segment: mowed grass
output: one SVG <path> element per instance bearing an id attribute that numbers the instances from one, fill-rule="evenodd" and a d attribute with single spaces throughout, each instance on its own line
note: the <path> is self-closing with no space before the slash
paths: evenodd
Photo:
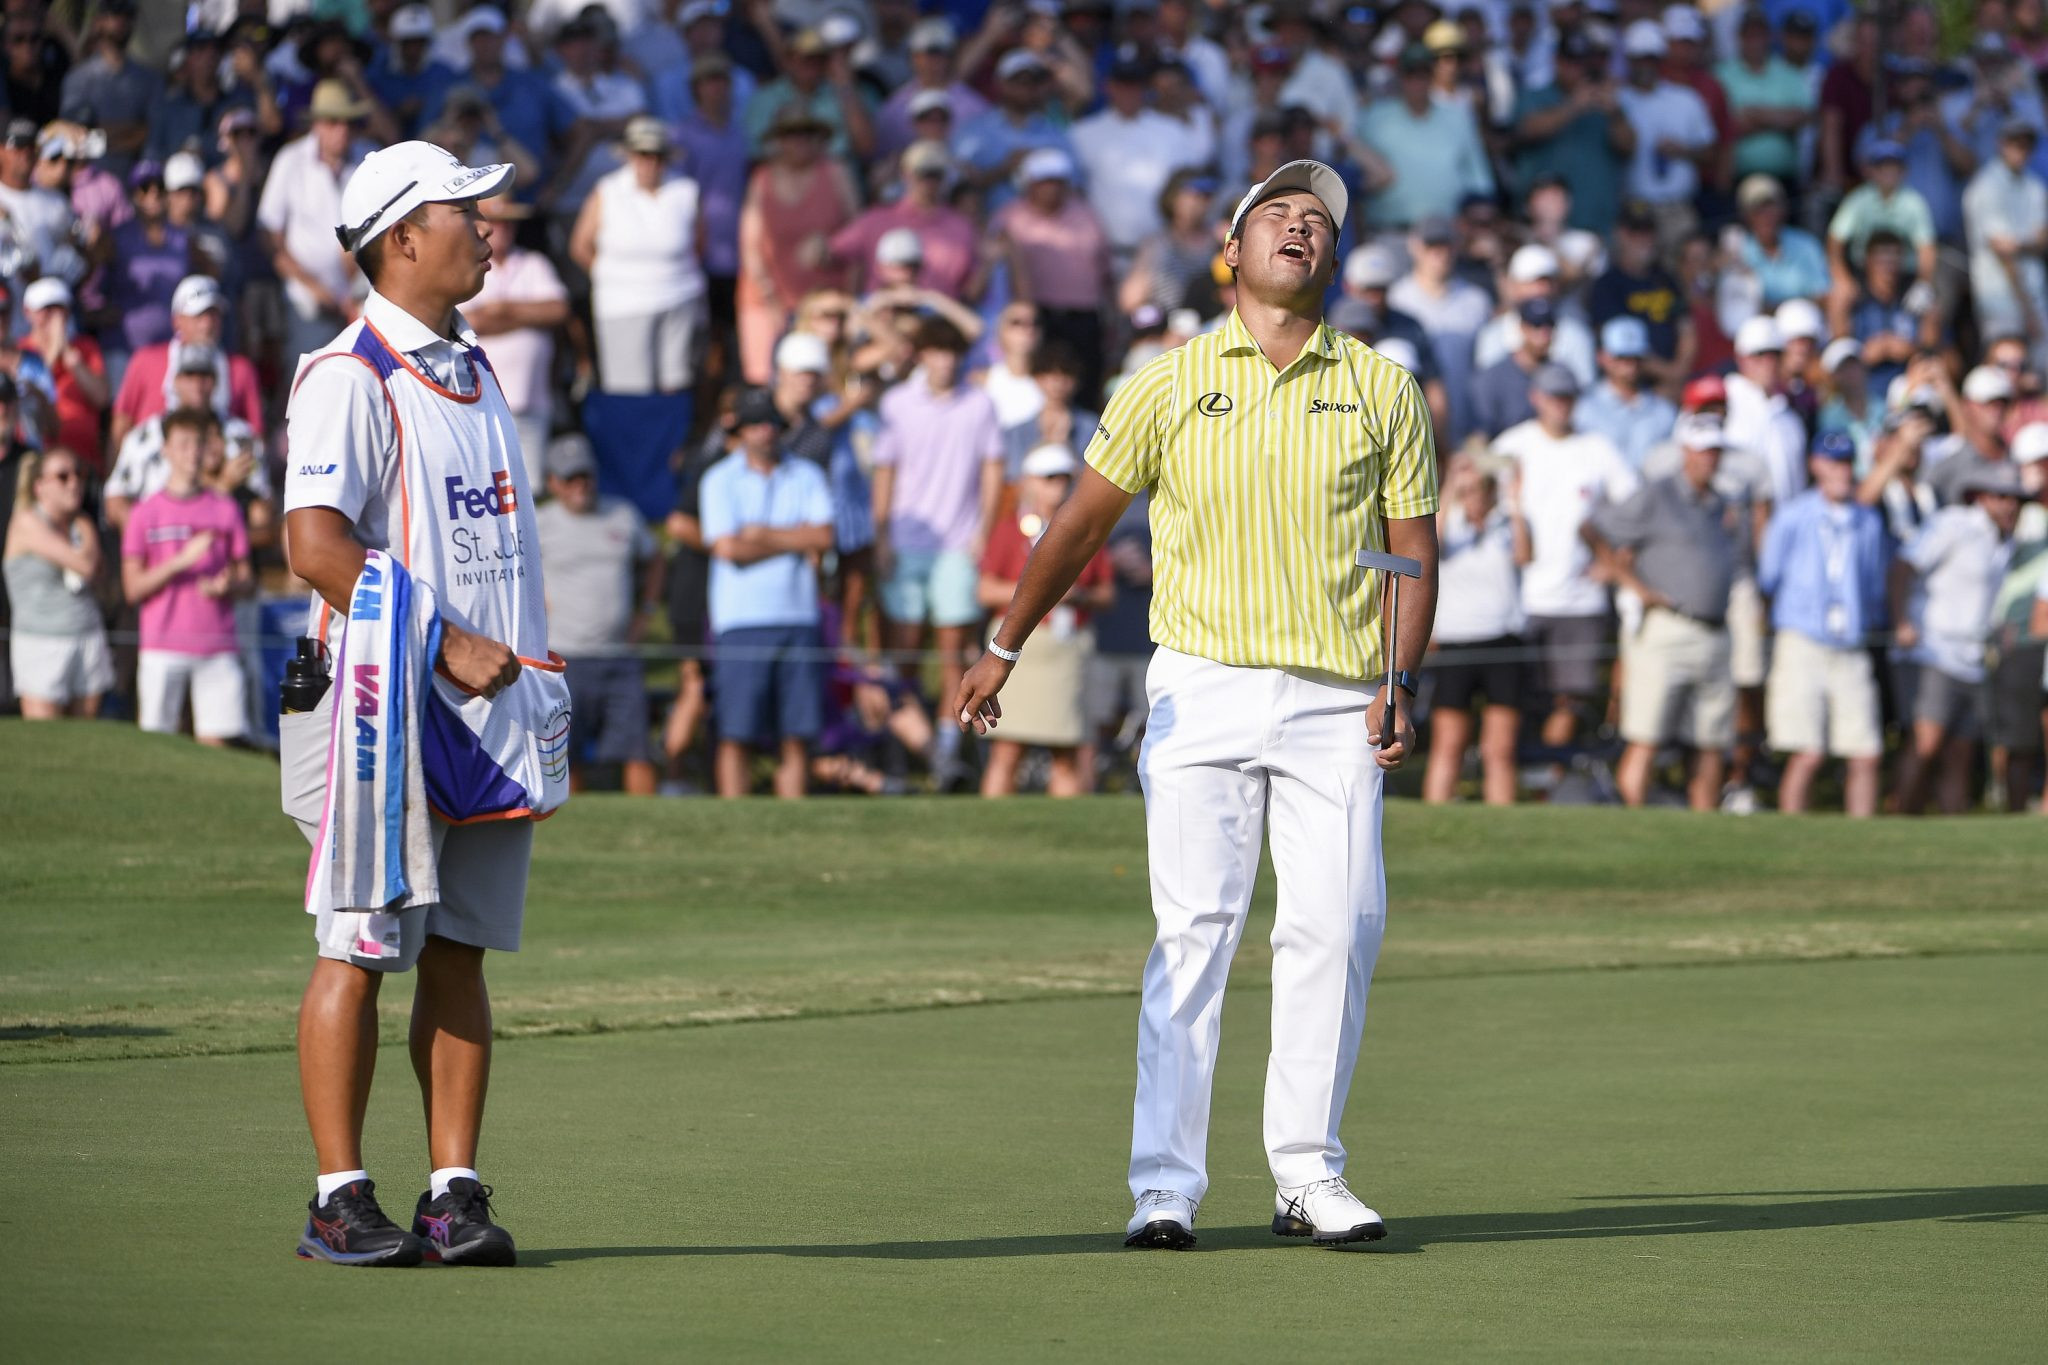
<path id="1" fill-rule="evenodd" d="M 482 1166 L 523 1249 L 517 1271 L 352 1274 L 290 1256 L 310 1171 L 288 1045 L 309 943 L 294 902 L 304 851 L 275 809 L 273 768 L 106 728 L 40 730 L 0 726 L 0 1068 L 0 1339 L 6 1360 L 269 1360 L 367 1353 L 496 1360 L 1703 1360 L 2038 1359 L 2048 1335 L 2048 1111 L 2038 825 L 2021 819 L 1867 825 L 1583 811 L 1390 810 L 1394 916 L 1347 1123 L 1355 1185 L 1389 1217 L 1393 1236 L 1367 1251 L 1328 1252 L 1273 1238 L 1258 1116 L 1265 1052 L 1264 887 L 1227 1011 L 1199 1249 L 1183 1256 L 1121 1252 L 1136 975 L 1148 934 L 1139 803 L 816 803 L 806 808 L 582 800 L 541 831 L 526 953 L 493 963 L 503 1043 Z M 426 1172 L 417 1106 L 401 1046 L 386 1047 L 368 1157 L 393 1207 L 408 1206 Z"/>

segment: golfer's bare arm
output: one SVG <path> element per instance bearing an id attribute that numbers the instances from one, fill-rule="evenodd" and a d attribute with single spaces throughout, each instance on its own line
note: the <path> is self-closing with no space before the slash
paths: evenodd
<path id="1" fill-rule="evenodd" d="M 1413 585 L 1404 585 L 1404 598 L 1399 623 L 1399 637 L 1395 643 L 1395 665 L 1398 670 L 1419 671 L 1431 637 L 1438 597 L 1439 539 L 1435 515 L 1388 520 L 1386 524 L 1389 552 L 1420 561 L 1422 574 Z"/>
<path id="2" fill-rule="evenodd" d="M 334 508 L 313 507 L 293 509 L 286 514 L 284 534 L 287 562 L 293 573 L 308 582 L 336 612 L 346 616 L 349 600 L 366 559 L 365 549 L 352 533 L 350 521 Z M 512 683 L 522 666 L 510 647 L 468 630 L 443 613 L 440 664 L 457 683 L 488 695 Z"/>

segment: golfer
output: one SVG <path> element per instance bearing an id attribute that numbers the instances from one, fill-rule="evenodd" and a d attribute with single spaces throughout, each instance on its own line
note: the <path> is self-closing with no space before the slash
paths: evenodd
<path id="1" fill-rule="evenodd" d="M 288 411 L 290 460 L 285 497 L 288 562 L 336 616 L 346 616 L 368 549 L 386 550 L 435 592 L 442 618 L 438 669 L 464 688 L 492 697 L 518 677 L 522 658 L 547 659 L 546 615 L 530 487 L 511 410 L 457 305 L 477 294 L 489 267 L 488 231 L 476 202 L 504 188 L 512 166 L 465 167 L 444 149 L 415 140 L 368 155 L 344 189 L 337 235 L 373 287 L 358 316 L 330 345 L 302 359 Z M 391 939 L 353 942 L 319 917 L 320 952 L 302 1002 L 298 1039 L 302 1093 L 318 1162 L 318 1184 L 299 1254 L 354 1265 L 513 1264 L 514 1242 L 494 1221 L 475 1165 L 491 1055 L 491 1015 L 483 972 L 484 951 L 518 949 L 533 826 L 522 818 L 452 827 L 434 820 L 441 901 L 398 912 Z M 378 991 L 385 974 L 418 968 L 410 1032 L 411 1059 L 424 1095 L 432 1173 L 406 1230 L 382 1213 L 362 1159 L 361 1134 L 376 1056 Z M 312 835 L 329 778 L 329 710 L 352 685 L 337 679 L 315 714 L 285 716 L 281 751 L 286 810 Z M 334 639 L 342 625 L 316 609 Z"/>
<path id="2" fill-rule="evenodd" d="M 1354 1068 L 1386 909 L 1380 839 L 1383 773 L 1402 764 L 1414 742 L 1408 706 L 1435 612 L 1437 489 L 1430 420 L 1416 381 L 1404 370 L 1320 319 L 1348 197 L 1336 172 L 1311 160 L 1286 163 L 1239 202 L 1222 258 L 1237 275 L 1238 306 L 1220 329 L 1156 358 L 1118 389 L 1087 452 L 1080 483 L 1033 552 L 992 646 L 963 679 L 953 714 L 980 733 L 1000 723 L 998 695 L 1037 622 L 1062 598 L 1136 493 L 1150 488 L 1155 570 L 1147 734 L 1141 760 L 1157 936 L 1144 973 L 1129 1185 L 1136 1204 L 1126 1245 L 1187 1248 L 1206 1185 L 1206 1136 L 1226 974 L 1245 922 L 1267 814 L 1280 889 L 1273 945 L 1272 1044 L 1265 1095 L 1265 1142 L 1277 1190 L 1273 1231 L 1333 1244 L 1384 1237 L 1383 1220 L 1348 1189 L 1338 1127 Z M 1401 614 L 1393 697 L 1382 695 L 1381 577 L 1355 567 L 1365 549 L 1410 556 L 1423 566 Z"/>

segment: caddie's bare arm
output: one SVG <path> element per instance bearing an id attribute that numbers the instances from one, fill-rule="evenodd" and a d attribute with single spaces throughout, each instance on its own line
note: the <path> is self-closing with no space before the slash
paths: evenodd
<path id="1" fill-rule="evenodd" d="M 290 570 L 310 584 L 331 607 L 344 615 L 366 558 L 365 548 L 354 538 L 349 520 L 333 508 L 311 507 L 288 511 L 285 520 L 285 549 Z M 438 662 L 457 683 L 489 697 L 516 679 L 522 666 L 510 647 L 464 628 L 445 614 L 442 619 L 441 653 Z"/>
<path id="2" fill-rule="evenodd" d="M 1039 621 L 1066 597 L 1082 571 L 1103 546 L 1133 497 L 1090 466 L 1083 466 L 1077 488 L 1059 510 L 1031 554 L 994 643 L 1013 652 L 1019 650 Z M 1001 709 L 995 697 L 1009 677 L 1012 663 L 986 652 L 963 676 L 953 707 L 952 716 L 958 724 L 984 734 L 1000 719 Z"/>

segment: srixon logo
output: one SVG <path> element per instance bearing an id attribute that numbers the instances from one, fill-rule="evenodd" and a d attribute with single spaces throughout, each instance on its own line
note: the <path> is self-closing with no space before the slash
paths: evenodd
<path id="1" fill-rule="evenodd" d="M 469 487 L 461 476 L 449 476 L 444 483 L 448 516 L 450 520 L 482 518 L 488 516 L 509 516 L 518 509 L 516 489 L 507 470 L 493 471 L 489 485 L 482 487 Z"/>
<path id="2" fill-rule="evenodd" d="M 376 721 L 380 707 L 380 667 L 374 664 L 357 664 L 352 671 L 354 702 L 356 775 L 359 782 L 375 780 L 377 770 L 378 727 Z"/>

